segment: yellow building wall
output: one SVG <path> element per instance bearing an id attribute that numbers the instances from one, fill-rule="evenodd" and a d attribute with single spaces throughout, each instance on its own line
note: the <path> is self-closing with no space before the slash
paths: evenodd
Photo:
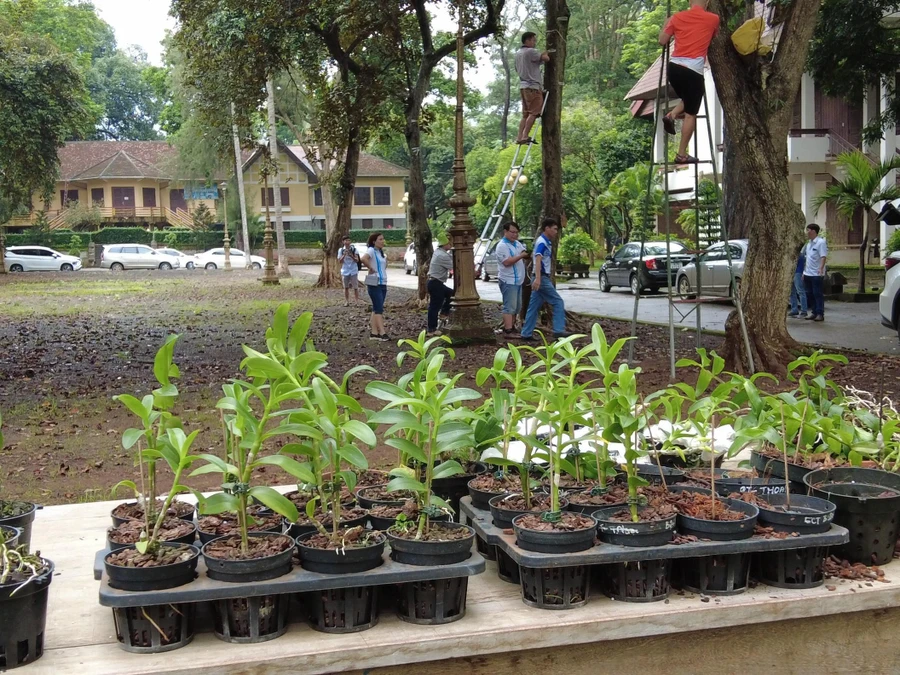
<path id="1" fill-rule="evenodd" d="M 280 183 L 280 188 L 288 188 L 290 205 L 282 208 L 284 216 L 310 216 L 310 198 L 308 180 L 308 175 L 291 159 L 282 153 L 279 157 L 279 168 L 278 175 Z M 252 212 L 264 215 L 265 209 L 262 203 L 262 190 L 265 184 L 259 173 L 260 162 L 256 161 L 244 173 L 245 190 L 248 208 Z M 271 184 L 271 176 L 269 188 L 275 187 Z"/>

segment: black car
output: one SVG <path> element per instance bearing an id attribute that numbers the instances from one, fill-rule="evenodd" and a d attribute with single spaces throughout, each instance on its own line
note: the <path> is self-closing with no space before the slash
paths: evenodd
<path id="1" fill-rule="evenodd" d="M 643 249 L 641 242 L 630 242 L 620 247 L 614 254 L 607 257 L 599 272 L 599 283 L 601 291 L 608 292 L 613 286 L 628 287 L 635 296 L 645 289 L 655 292 L 667 285 L 667 276 L 674 287 L 677 271 L 694 258 L 681 243 L 673 240 L 670 244 L 670 253 L 671 269 L 667 275 L 666 242 L 644 242 Z"/>

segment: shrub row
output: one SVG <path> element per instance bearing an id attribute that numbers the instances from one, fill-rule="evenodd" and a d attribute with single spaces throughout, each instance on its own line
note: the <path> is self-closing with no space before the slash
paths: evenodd
<path id="1" fill-rule="evenodd" d="M 6 242 L 8 246 L 23 245 L 42 245 L 64 249 L 68 247 L 73 236 L 78 236 L 84 247 L 92 242 L 99 245 L 122 243 L 133 243 L 150 244 L 153 236 L 149 230 L 141 227 L 109 227 L 96 232 L 76 232 L 65 229 L 41 232 L 37 230 L 20 234 L 6 234 Z M 177 248 L 207 249 L 222 245 L 222 232 L 214 231 L 195 231 L 183 229 L 156 230 L 156 240 L 159 245 L 167 244 Z M 325 242 L 325 233 L 321 231 L 286 231 L 285 236 L 286 244 L 297 246 L 321 247 Z M 405 243 L 405 230 L 385 230 L 383 233 L 388 244 L 401 245 Z M 350 235 L 354 242 L 365 242 L 370 234 L 371 230 L 351 230 Z"/>

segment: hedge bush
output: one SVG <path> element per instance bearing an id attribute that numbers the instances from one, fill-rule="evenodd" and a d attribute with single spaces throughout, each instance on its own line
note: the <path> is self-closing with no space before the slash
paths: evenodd
<path id="1" fill-rule="evenodd" d="M 152 232 L 142 227 L 108 227 L 96 232 L 76 232 L 66 229 L 62 229 L 44 232 L 37 230 L 20 234 L 6 234 L 6 242 L 7 246 L 26 245 L 43 245 L 67 251 L 73 236 L 77 236 L 85 248 L 92 242 L 99 245 L 130 243 L 150 244 L 152 240 Z M 182 248 L 204 250 L 222 246 L 223 233 L 219 231 L 194 231 L 186 229 L 173 228 L 156 230 L 156 244 Z M 288 246 L 319 248 L 325 245 L 325 231 L 285 231 L 285 239 Z M 389 245 L 403 245 L 405 241 L 405 230 L 383 230 L 386 241 Z M 351 230 L 350 235 L 354 242 L 366 242 L 372 230 Z M 231 232 L 233 242 L 236 234 Z"/>

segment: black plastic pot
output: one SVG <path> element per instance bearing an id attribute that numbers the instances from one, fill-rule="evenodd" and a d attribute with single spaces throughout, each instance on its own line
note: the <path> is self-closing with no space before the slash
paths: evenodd
<path id="1" fill-rule="evenodd" d="M 660 467 L 653 465 L 640 464 L 636 466 L 636 475 L 652 484 L 662 484 L 664 478 L 667 485 L 672 485 L 686 480 L 686 473 L 682 470 L 677 468 L 664 466 Z M 627 474 L 623 473 L 618 475 L 616 479 L 627 483 Z"/>
<path id="2" fill-rule="evenodd" d="M 585 550 L 594 547 L 597 527 L 596 521 L 592 516 L 580 514 L 584 517 L 590 519 L 592 523 L 590 527 L 579 530 L 567 531 L 561 530 L 539 531 L 528 529 L 520 526 L 523 517 L 532 514 L 522 514 L 513 519 L 513 527 L 516 537 L 516 542 L 519 547 L 525 550 L 551 554 L 571 553 Z"/>
<path id="3" fill-rule="evenodd" d="M 267 642 L 284 634 L 288 627 L 288 611 L 290 604 L 291 594 L 278 594 L 243 598 L 217 600 L 213 602 L 214 633 L 217 638 L 226 642 L 243 644 Z"/>
<path id="4" fill-rule="evenodd" d="M 21 528 L 4 525 L 0 525 L 0 533 L 2 533 L 2 540 L 8 548 L 13 548 L 17 547 L 22 532 Z"/>
<path id="5" fill-rule="evenodd" d="M 462 528 L 468 531 L 466 538 L 449 541 L 424 541 L 397 537 L 391 531 L 385 532 L 391 547 L 391 557 L 395 562 L 419 566 L 442 565 L 460 562 L 471 557 L 471 550 L 475 533 L 474 529 L 466 525 L 455 523 L 441 523 L 440 527 L 451 528 Z"/>
<path id="6" fill-rule="evenodd" d="M 162 543 L 162 547 L 186 546 L 192 550 L 192 554 L 189 559 L 172 564 L 163 566 L 138 568 L 112 565 L 104 559 L 105 569 L 109 585 L 113 588 L 132 592 L 160 590 L 177 587 L 193 581 L 197 577 L 196 569 L 199 558 L 200 551 L 196 546 L 171 543 Z M 135 549 L 134 544 L 118 550 Z"/>
<path id="7" fill-rule="evenodd" d="M 476 549 L 480 555 L 487 560 L 497 560 L 497 555 L 498 547 L 487 543 L 488 542 L 476 534 Z"/>
<path id="8" fill-rule="evenodd" d="M 51 561 L 44 559 L 48 567 L 40 576 L 29 582 L 23 588 L 21 583 L 8 583 L 0 585 L 0 672 L 34 662 L 43 655 L 48 593 L 54 570 L 54 566 Z"/>
<path id="9" fill-rule="evenodd" d="M 524 604 L 541 609 L 558 610 L 573 609 L 585 605 L 589 598 L 590 586 L 590 566 L 580 565 L 568 567 L 536 568 L 519 567 L 522 598 Z"/>
<path id="10" fill-rule="evenodd" d="M 598 531 L 601 541 L 613 544 L 636 547 L 665 545 L 673 539 L 675 531 L 676 519 L 674 515 L 670 519 L 636 523 L 610 520 L 611 516 L 621 511 L 623 507 L 613 506 L 597 510 L 591 515 L 598 523 Z M 639 514 L 643 510 L 639 508 Z"/>
<path id="11" fill-rule="evenodd" d="M 761 553 L 757 555 L 756 573 L 761 581 L 768 585 L 782 588 L 797 589 L 805 589 L 818 587 L 824 583 L 824 565 L 825 559 L 828 554 L 828 547 L 811 547 L 805 548 Z"/>
<path id="12" fill-rule="evenodd" d="M 748 589 L 751 558 L 750 553 L 736 553 L 683 559 L 676 561 L 678 573 L 674 576 L 680 579 L 680 584 L 683 589 L 693 592 L 714 595 L 736 595 Z"/>
<path id="13" fill-rule="evenodd" d="M 198 534 L 201 546 L 223 536 L 232 536 L 230 535 L 218 535 L 220 534 L 206 532 L 198 528 Z M 283 523 L 277 523 L 269 528 L 262 530 L 249 530 L 249 534 L 267 534 L 271 533 L 280 534 L 283 532 Z M 239 534 L 238 529 L 232 534 Z"/>
<path id="14" fill-rule="evenodd" d="M 363 572 L 376 568 L 382 564 L 386 538 L 381 536 L 379 542 L 362 548 L 347 548 L 340 550 L 329 550 L 307 546 L 304 542 L 316 533 L 308 533 L 297 538 L 296 542 L 302 568 L 314 572 L 328 574 L 349 574 Z"/>
<path id="15" fill-rule="evenodd" d="M 468 577 L 453 578 L 402 584 L 399 589 L 398 608 L 398 617 L 405 622 L 427 625 L 438 625 L 454 622 L 464 617 L 466 608 Z"/>
<path id="16" fill-rule="evenodd" d="M 728 508 L 745 514 L 745 518 L 735 521 L 718 521 L 695 518 L 679 513 L 677 529 L 682 534 L 715 541 L 727 541 L 744 539 L 752 536 L 759 513 L 759 509 L 754 505 L 734 499 L 721 498 L 720 501 Z"/>
<path id="17" fill-rule="evenodd" d="M 292 565 L 292 557 L 294 549 L 294 541 L 286 535 L 278 535 L 261 533 L 249 533 L 248 537 L 266 537 L 279 536 L 289 540 L 292 544 L 283 551 L 275 555 L 257 559 L 241 560 L 229 560 L 216 558 L 207 555 L 206 551 L 209 544 L 205 544 L 201 550 L 207 569 L 207 575 L 212 579 L 235 583 L 246 583 L 262 581 L 277 578 L 290 572 Z"/>
<path id="18" fill-rule="evenodd" d="M 569 495 L 567 509 L 567 511 L 581 513 L 589 516 L 599 509 L 612 507 L 615 506 L 620 508 L 624 507 L 626 503 L 624 500 L 620 502 L 603 505 L 589 504 L 579 504 L 571 500 L 572 495 Z M 591 490 L 585 490 L 584 493 L 589 493 Z"/>
<path id="19" fill-rule="evenodd" d="M 834 522 L 848 529 L 850 537 L 849 543 L 836 548 L 834 553 L 852 562 L 860 562 L 867 565 L 883 565 L 891 561 L 900 528 L 900 475 L 879 470 L 851 467 L 819 469 L 807 474 L 804 481 L 811 489 L 813 495 L 833 502 L 836 506 Z M 880 497 L 887 489 L 896 492 L 896 496 Z"/>
<path id="20" fill-rule="evenodd" d="M 758 522 L 779 532 L 795 532 L 802 535 L 807 534 L 814 534 L 826 532 L 830 529 L 836 509 L 836 505 L 822 498 L 802 495 L 790 495 L 791 513 L 770 509 L 760 506 Z M 788 497 L 784 494 L 764 497 L 766 501 L 773 507 L 786 505 Z"/>
<path id="21" fill-rule="evenodd" d="M 375 499 L 364 496 L 364 492 L 372 488 L 379 487 L 382 486 L 366 486 L 355 491 L 357 501 L 360 507 L 365 509 L 369 509 L 376 505 L 403 506 L 410 497 L 405 497 L 391 500 L 385 499 Z"/>
<path id="22" fill-rule="evenodd" d="M 804 478 L 812 470 L 807 468 L 788 462 L 788 475 L 785 477 L 785 465 L 783 459 L 768 457 L 754 450 L 751 453 L 751 465 L 763 477 L 773 476 L 777 478 L 788 479 L 799 488 L 805 489 Z"/>
<path id="23" fill-rule="evenodd" d="M 38 506 L 30 503 L 31 509 L 20 515 L 14 516 L 0 517 L 0 525 L 15 527 L 22 530 L 19 536 L 18 545 L 24 545 L 27 551 L 30 551 L 32 526 Z"/>
<path id="24" fill-rule="evenodd" d="M 168 652 L 185 646 L 193 640 L 195 617 L 197 603 L 179 603 L 139 607 L 113 608 L 114 623 L 120 648 L 131 653 L 147 654 Z"/>
<path id="25" fill-rule="evenodd" d="M 605 595 L 617 601 L 636 603 L 663 601 L 668 597 L 670 589 L 671 560 L 663 559 L 610 564 L 603 566 L 600 575 L 602 589 Z"/>
<path id="26" fill-rule="evenodd" d="M 190 533 L 176 539 L 168 540 L 168 543 L 193 545 L 195 543 L 197 535 L 197 528 L 196 524 L 192 523 L 194 529 Z M 129 544 L 114 543 L 107 532 L 107 548 L 112 552 L 129 546 Z"/>
<path id="27" fill-rule="evenodd" d="M 721 496 L 726 497 L 733 493 L 753 493 L 767 499 L 771 496 L 786 494 L 786 481 L 782 478 L 763 477 L 765 478 L 739 478 L 717 479 L 715 483 L 716 493 Z"/>
<path id="28" fill-rule="evenodd" d="M 396 518 L 388 518 L 376 516 L 369 513 L 367 516 L 368 522 L 370 523 L 373 530 L 385 531 L 396 523 Z M 431 522 L 446 522 L 450 521 L 450 514 L 445 514 L 435 517 L 431 517 Z"/>
<path id="29" fill-rule="evenodd" d="M 500 546 L 495 547 L 496 555 L 498 578 L 509 583 L 519 584 L 521 579 L 520 572 L 520 567 Z"/>
<path id="30" fill-rule="evenodd" d="M 315 524 L 304 524 L 292 523 L 287 519 L 283 519 L 283 527 L 286 528 L 285 534 L 295 538 L 314 533 L 317 531 Z M 340 529 L 348 529 L 354 527 L 365 527 L 369 519 L 368 514 L 364 514 L 356 518 L 352 518 L 348 520 L 341 520 L 338 525 Z M 331 525 L 329 524 L 324 527 L 330 531 Z"/>
<path id="31" fill-rule="evenodd" d="M 490 510 L 489 500 L 499 495 L 506 495 L 510 492 L 492 492 L 480 490 L 471 486 L 471 479 L 467 485 L 468 493 L 472 500 L 473 507 L 485 510 Z"/>
<path id="32" fill-rule="evenodd" d="M 474 462 L 474 470 L 470 473 L 466 473 L 444 478 L 434 479 L 432 482 L 432 489 L 433 493 L 447 501 L 455 514 L 459 514 L 459 503 L 461 498 L 468 495 L 468 482 L 477 476 L 486 473 L 488 470 L 487 465 L 482 462 Z"/>
<path id="33" fill-rule="evenodd" d="M 363 586 L 350 588 L 333 589 L 304 593 L 302 599 L 311 627 L 320 632 L 337 634 L 359 632 L 375 626 L 378 621 L 378 586 Z"/>
<path id="34" fill-rule="evenodd" d="M 176 517 L 189 522 L 193 522 L 196 511 L 196 507 L 190 503 L 191 509 L 189 513 Z M 111 510 L 110 515 L 114 526 L 117 526 L 130 519 L 116 516 L 113 513 L 119 505 Z M 135 502 L 125 502 L 128 503 L 137 503 Z M 183 504 L 187 502 L 179 502 Z"/>
<path id="35" fill-rule="evenodd" d="M 532 512 L 514 509 L 504 508 L 503 504 L 506 499 L 512 496 L 518 496 L 513 494 L 507 495 L 499 495 L 492 498 L 489 503 L 490 510 L 493 520 L 494 526 L 503 529 L 512 529 L 513 525 L 513 519 L 519 515 Z M 545 493 L 533 493 L 533 497 L 540 496 L 542 500 L 546 501 L 549 511 L 550 496 Z M 563 498 L 559 498 L 560 509 L 565 510 L 569 503 Z"/>

